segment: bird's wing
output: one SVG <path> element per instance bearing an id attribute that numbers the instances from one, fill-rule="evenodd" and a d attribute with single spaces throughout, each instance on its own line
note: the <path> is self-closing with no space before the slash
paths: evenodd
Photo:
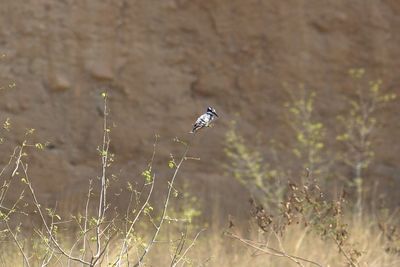
<path id="1" fill-rule="evenodd" d="M 200 116 L 196 121 L 194 125 L 199 125 L 206 124 L 208 120 L 208 118 L 206 114 L 204 114 Z"/>

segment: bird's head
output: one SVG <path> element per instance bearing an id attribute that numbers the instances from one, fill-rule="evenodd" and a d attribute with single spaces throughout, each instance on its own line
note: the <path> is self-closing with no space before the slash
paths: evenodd
<path id="1" fill-rule="evenodd" d="M 217 117 L 219 117 L 218 114 L 217 114 L 215 109 L 211 107 L 208 107 L 207 110 L 207 112 L 211 113 Z"/>

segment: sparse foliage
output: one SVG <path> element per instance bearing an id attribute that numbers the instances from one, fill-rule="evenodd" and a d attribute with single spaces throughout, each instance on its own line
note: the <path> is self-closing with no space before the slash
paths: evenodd
<path id="1" fill-rule="evenodd" d="M 350 185 L 355 187 L 357 195 L 355 210 L 359 217 L 362 217 L 363 203 L 363 192 L 365 188 L 364 180 L 365 180 L 366 170 L 373 160 L 375 153 L 375 147 L 374 142 L 376 137 L 376 133 L 382 125 L 382 121 L 377 116 L 377 112 L 397 97 L 394 93 L 384 93 L 382 87 L 382 80 L 369 81 L 367 86 L 364 82 L 365 69 L 350 69 L 349 74 L 353 80 L 353 84 L 355 94 L 353 98 L 346 98 L 349 107 L 347 113 L 337 117 L 341 129 L 341 133 L 337 135 L 336 139 L 344 145 L 345 149 L 339 156 L 339 160 L 351 168 L 352 174 L 351 179 L 346 179 Z"/>
<path id="2" fill-rule="evenodd" d="M 259 151 L 252 148 L 247 144 L 245 138 L 238 133 L 236 122 L 233 121 L 230 128 L 227 132 L 225 138 L 226 144 L 225 153 L 230 162 L 226 168 L 229 172 L 236 179 L 249 189 L 250 193 L 261 200 L 268 206 L 276 206 L 281 200 L 284 192 L 280 183 L 284 173 L 283 171 L 268 164 Z"/>
<path id="3" fill-rule="evenodd" d="M 99 266 L 106 262 L 114 266 L 142 266 L 149 252 L 156 244 L 163 225 L 167 221 L 174 222 L 168 213 L 171 201 L 176 191 L 174 185 L 182 164 L 187 160 L 196 158 L 186 156 L 190 147 L 188 143 L 175 139 L 176 143 L 184 146 L 183 156 L 178 160 L 171 156 L 170 165 L 172 164 L 173 173 L 168 185 L 160 216 L 155 213 L 151 199 L 157 179 L 153 166 L 159 136 L 156 135 L 152 157 L 147 168 L 142 173 L 143 182 L 141 187 L 128 181 L 126 190 L 130 195 L 130 201 L 125 214 L 119 212 L 113 204 L 113 195 L 109 193 L 110 188 L 116 180 L 114 175 L 110 173 L 109 169 L 114 161 L 115 155 L 110 152 L 111 132 L 108 121 L 109 110 L 107 93 L 101 93 L 104 103 L 102 144 L 97 149 L 101 162 L 101 170 L 99 178 L 90 180 L 83 212 L 77 214 L 73 214 L 68 218 L 62 217 L 57 211 L 57 206 L 43 205 L 35 189 L 34 182 L 29 176 L 28 153 L 34 149 L 42 151 L 49 143 L 31 143 L 28 138 L 36 131 L 32 128 L 27 131 L 25 141 L 14 149 L 9 161 L 0 174 L 3 179 L 3 184 L 0 190 L 0 234 L 2 239 L 9 239 L 17 248 L 23 259 L 26 266 L 36 265 L 45 266 L 65 262 L 69 265 L 78 264 L 85 266 Z M 35 234 L 29 247 L 25 246 L 24 225 L 20 224 L 13 226 L 10 219 L 14 216 L 28 216 L 27 209 L 31 202 L 30 216 L 38 217 L 40 225 L 32 225 Z M 190 243 L 186 232 L 179 243 L 170 266 L 176 266 L 182 262 L 188 262 L 187 253 L 194 245 L 202 230 L 194 238 Z M 11 185 L 16 181 L 20 181 L 22 188 L 19 198 L 13 203 L 5 205 L 7 194 Z M 146 219 L 151 222 L 152 227 L 146 230 L 154 233 L 149 237 L 144 233 L 137 232 L 140 228 L 139 223 Z M 64 240 L 59 231 L 70 231 L 77 226 L 79 230 L 74 239 Z M 199 214 L 188 208 L 184 213 L 189 221 Z M 5 130 L 11 130 L 11 122 L 7 119 L 3 125 Z M 25 191 L 29 192 L 29 196 L 25 196 Z"/>
<path id="4" fill-rule="evenodd" d="M 325 141 L 326 131 L 323 123 L 315 118 L 315 105 L 314 105 L 316 94 L 314 91 L 308 90 L 301 84 L 297 90 L 292 90 L 286 87 L 287 92 L 290 97 L 290 101 L 284 104 L 285 110 L 284 114 L 286 118 L 287 123 L 293 131 L 296 141 L 290 149 L 295 156 L 300 162 L 303 169 L 307 169 L 316 175 L 321 175 L 321 173 L 326 172 L 327 162 L 326 153 L 323 149 L 325 148 Z"/>
<path id="5" fill-rule="evenodd" d="M 267 238 L 263 241 L 256 241 L 245 238 L 228 230 L 228 235 L 240 241 L 245 245 L 266 254 L 286 258 L 301 266 L 308 260 L 285 252 L 280 237 L 285 235 L 290 225 L 302 225 L 305 232 L 297 243 L 296 249 L 302 244 L 304 238 L 311 233 L 317 234 L 322 240 L 330 240 L 335 244 L 349 266 L 359 266 L 363 253 L 354 242 L 350 241 L 350 228 L 344 218 L 343 206 L 345 202 L 343 195 L 338 195 L 342 190 L 323 192 L 319 185 L 324 189 L 328 185 L 326 177 L 339 176 L 340 163 L 344 163 L 352 169 L 353 176 L 343 178 L 356 188 L 356 204 L 352 205 L 350 196 L 348 205 L 354 206 L 358 217 L 357 225 L 362 224 L 363 196 L 365 189 L 366 170 L 373 160 L 374 154 L 374 141 L 382 124 L 376 113 L 397 97 L 394 93 L 382 93 L 382 81 L 378 80 L 369 82 L 367 87 L 361 85 L 364 69 L 352 69 L 349 73 L 355 83 L 355 97 L 347 99 L 349 104 L 347 111 L 337 117 L 341 133 L 337 136 L 335 141 L 343 145 L 335 147 L 336 151 L 328 152 L 326 144 L 329 137 L 335 136 L 336 129 L 329 129 L 315 117 L 315 92 L 306 90 L 302 84 L 298 90 L 287 90 L 291 100 L 285 104 L 283 116 L 293 132 L 295 142 L 279 146 L 280 150 L 270 147 L 274 152 L 283 155 L 293 155 L 284 161 L 298 164 L 306 174 L 297 182 L 290 182 L 288 187 L 284 188 L 282 180 L 292 180 L 292 174 L 300 171 L 293 167 L 281 173 L 278 190 L 268 175 L 268 170 L 273 170 L 286 163 L 275 161 L 283 156 L 272 157 L 265 153 L 251 147 L 239 133 L 235 123 L 226 134 L 226 155 L 230 162 L 229 170 L 235 178 L 245 185 L 256 198 L 252 203 L 253 208 L 251 214 L 261 231 Z M 383 223 L 380 227 L 386 237 L 391 236 L 392 240 L 396 239 L 396 227 L 390 226 L 382 227 Z M 396 242 L 387 242 L 387 251 L 396 251 Z M 271 233 L 277 243 L 279 247 L 271 246 Z M 280 192 L 280 197 L 270 192 Z M 274 198 L 277 205 L 270 205 Z M 332 159 L 334 152 L 339 156 Z M 329 201 L 328 195 L 334 196 Z"/>

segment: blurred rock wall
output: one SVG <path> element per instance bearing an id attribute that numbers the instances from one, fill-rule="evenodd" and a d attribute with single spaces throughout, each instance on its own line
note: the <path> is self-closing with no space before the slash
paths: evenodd
<path id="1" fill-rule="evenodd" d="M 31 174 L 44 197 L 53 198 L 72 197 L 75 191 L 85 190 L 88 178 L 93 178 L 100 173 L 97 147 L 101 141 L 102 120 L 101 115 L 102 101 L 99 93 L 107 89 L 110 96 L 111 120 L 115 126 L 112 130 L 112 151 L 116 153 L 115 172 L 128 179 L 138 176 L 151 155 L 154 134 L 161 135 L 157 161 L 163 171 L 170 152 L 180 152 L 170 140 L 176 136 L 185 140 L 192 138 L 187 134 L 194 119 L 210 104 L 222 115 L 215 127 L 198 135 L 192 142 L 191 155 L 200 157 L 201 161 L 189 162 L 183 170 L 182 178 L 194 183 L 205 201 L 228 208 L 223 212 L 236 213 L 229 194 L 240 195 L 241 188 L 236 181 L 223 175 L 223 138 L 229 122 L 238 113 L 241 117 L 240 128 L 248 138 L 259 132 L 267 139 L 278 136 L 283 140 L 290 140 L 290 134 L 282 119 L 282 105 L 287 99 L 282 87 L 283 81 L 295 88 L 301 83 L 318 92 L 318 115 L 330 128 L 335 126 L 334 116 L 343 109 L 342 95 L 351 94 L 352 87 L 347 74 L 349 67 L 364 67 L 371 79 L 382 78 L 386 89 L 399 93 L 400 41 L 400 2 L 395 0 L 337 0 L 333 1 L 307 0 L 274 1 L 270 0 L 112 0 L 99 1 L 77 0 L 3 0 L 0 6 L 0 51 L 3 56 L 0 61 L 0 84 L 5 89 L 0 91 L 0 120 L 10 117 L 13 128 L 0 152 L 4 163 L 15 144 L 23 140 L 26 128 L 36 128 L 34 141 L 49 141 L 53 145 L 44 151 L 31 156 L 30 167 Z M 380 168 L 388 176 L 398 180 L 400 146 L 395 140 L 400 134 L 398 115 L 400 107 L 397 103 L 382 115 L 388 123 L 382 135 L 383 141 L 379 148 L 379 155 L 384 163 Z"/>

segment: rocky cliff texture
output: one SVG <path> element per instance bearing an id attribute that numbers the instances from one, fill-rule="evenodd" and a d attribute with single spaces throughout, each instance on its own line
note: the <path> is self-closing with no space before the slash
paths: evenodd
<path id="1" fill-rule="evenodd" d="M 239 184 L 224 176 L 221 164 L 224 160 L 222 145 L 228 122 L 238 112 L 243 119 L 242 129 L 245 134 L 263 133 L 267 136 L 281 136 L 283 141 L 290 135 L 279 116 L 285 97 L 281 83 L 286 82 L 294 87 L 300 82 L 316 90 L 321 101 L 317 103 L 320 118 L 334 117 L 342 107 L 339 95 L 351 92 L 347 71 L 350 67 L 365 67 L 371 79 L 380 78 L 384 81 L 384 87 L 398 93 L 400 81 L 400 2 L 395 0 L 340 0 L 332 1 L 310 0 L 269 1 L 265 0 L 155 0 L 123 1 L 34 0 L 24 1 L 3 0 L 0 6 L 0 52 L 4 55 L 0 62 L 0 81 L 3 88 L 0 100 L 1 119 L 10 118 L 14 129 L 1 149 L 2 161 L 6 161 L 12 145 L 22 140 L 26 128 L 35 128 L 37 139 L 52 142 L 52 147 L 31 157 L 31 174 L 44 196 L 52 198 L 72 196 L 75 190 L 84 190 L 88 179 L 97 176 L 99 161 L 96 148 L 101 142 L 101 91 L 108 90 L 110 97 L 111 119 L 116 126 L 112 132 L 112 149 L 116 154 L 116 169 L 129 178 L 138 174 L 151 154 L 154 133 L 161 134 L 158 164 L 165 166 L 170 151 L 177 151 L 169 141 L 176 136 L 185 139 L 193 121 L 208 105 L 213 105 L 222 116 L 216 126 L 193 139 L 192 154 L 201 158 L 201 162 L 188 163 L 181 177 L 199 184 L 201 194 L 214 197 L 212 201 L 229 206 L 224 194 L 231 191 L 240 192 Z M 399 105 L 394 105 L 383 115 L 389 123 L 382 138 L 393 141 L 384 143 L 378 151 L 385 161 L 386 174 L 399 180 L 399 174 L 391 166 L 398 166 L 400 147 L 393 136 L 400 136 L 400 128 L 398 123 Z M 230 207 L 226 212 L 232 212 L 236 207 Z"/>

